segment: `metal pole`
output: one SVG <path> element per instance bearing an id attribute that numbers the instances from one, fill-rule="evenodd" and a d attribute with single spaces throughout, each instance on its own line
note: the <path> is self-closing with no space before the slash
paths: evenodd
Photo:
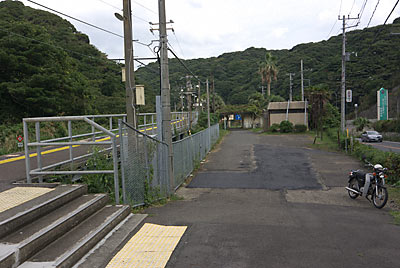
<path id="1" fill-rule="evenodd" d="M 37 164 L 39 171 L 42 171 L 42 164 L 41 151 L 41 147 L 39 144 L 36 149 L 37 153 Z M 40 122 L 35 122 L 35 126 L 36 142 L 40 143 Z M 39 183 L 42 183 L 43 181 L 43 176 L 40 175 L 39 178 Z"/>
<path id="2" fill-rule="evenodd" d="M 342 48 L 342 64 L 341 83 L 341 131 L 344 132 L 345 130 L 345 44 L 346 46 L 345 25 L 346 17 L 347 16 L 343 15 L 343 25 Z"/>
<path id="3" fill-rule="evenodd" d="M 173 149 L 172 145 L 171 124 L 170 97 L 169 73 L 168 58 L 168 41 L 167 36 L 166 21 L 165 0 L 159 0 L 159 23 L 160 45 L 160 66 L 161 88 L 162 117 L 162 139 L 168 146 L 168 153 L 167 170 L 170 183 L 170 187 L 171 193 L 174 189 L 173 184 Z"/>
<path id="4" fill-rule="evenodd" d="M 116 137 L 111 137 L 112 141 L 112 147 L 113 161 L 114 179 L 115 197 L 115 201 L 117 205 L 120 203 L 119 200 L 119 187 L 118 168 L 118 157 L 117 152 Z"/>
<path id="5" fill-rule="evenodd" d="M 123 203 L 126 204 L 127 204 L 126 196 L 125 179 L 125 159 L 124 144 L 122 130 L 122 121 L 120 118 L 118 121 L 119 130 L 120 148 L 121 167 L 121 177 L 122 187 Z"/>
<path id="6" fill-rule="evenodd" d="M 208 118 L 207 116 L 208 120 L 208 128 L 210 128 L 210 110 L 209 95 L 209 82 L 207 78 L 206 82 L 206 86 L 207 102 L 207 110 Z"/>
<path id="7" fill-rule="evenodd" d="M 28 143 L 29 143 L 28 130 L 27 122 L 24 120 L 23 121 L 24 142 L 25 160 L 26 169 L 26 173 L 27 183 L 31 183 L 30 172 L 30 161 Z"/>
<path id="8" fill-rule="evenodd" d="M 131 0 L 123 0 L 124 36 L 124 46 L 126 78 L 125 82 L 126 96 L 126 101 L 127 123 L 137 129 L 136 115 L 136 111 L 134 103 L 134 93 L 135 88 L 134 73 L 134 64 L 133 57 L 134 59 L 132 40 L 132 27 L 131 4 Z"/>
<path id="9" fill-rule="evenodd" d="M 304 101 L 304 83 L 303 79 L 304 81 L 303 76 L 303 61 L 301 58 L 301 93 L 302 99 L 300 100 Z"/>
<path id="10" fill-rule="evenodd" d="M 71 163 L 70 166 L 71 170 L 73 170 L 73 147 L 71 144 L 69 147 L 69 155 Z M 68 129 L 69 141 L 72 142 L 72 125 L 71 121 L 68 121 Z"/>

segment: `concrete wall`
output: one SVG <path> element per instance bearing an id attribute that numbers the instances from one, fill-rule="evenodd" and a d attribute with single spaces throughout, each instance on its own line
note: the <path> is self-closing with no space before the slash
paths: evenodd
<path id="1" fill-rule="evenodd" d="M 262 124 L 262 119 L 260 117 L 256 117 L 253 122 L 253 117 L 250 115 L 244 115 L 242 119 L 243 119 L 243 127 L 246 128 L 254 128 L 259 127 L 260 129 L 263 125 Z"/>
<path id="2" fill-rule="evenodd" d="M 305 117 L 304 113 L 292 113 L 294 114 L 289 113 L 288 117 L 288 121 L 289 121 L 294 125 L 299 124 L 303 124 L 305 123 L 304 121 Z M 286 119 L 286 113 L 273 113 L 275 114 L 270 114 L 270 125 L 275 124 L 273 123 L 279 124 L 283 121 L 287 120 Z M 306 122 L 306 126 L 308 125 L 308 122 Z"/>

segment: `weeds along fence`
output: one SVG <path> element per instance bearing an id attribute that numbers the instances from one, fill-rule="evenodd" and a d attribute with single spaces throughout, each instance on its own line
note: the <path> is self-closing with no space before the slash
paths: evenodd
<path id="1" fill-rule="evenodd" d="M 196 164 L 198 164 L 201 160 L 205 158 L 206 154 L 210 151 L 213 145 L 217 142 L 219 135 L 219 126 L 220 125 L 216 124 L 202 131 L 178 141 L 173 143 L 173 149 L 174 159 L 173 163 L 174 169 L 173 171 L 174 175 L 174 188 L 177 189 L 191 173 L 195 168 Z"/>
<path id="2" fill-rule="evenodd" d="M 126 123 L 121 121 L 120 124 L 120 141 L 122 189 L 123 202 L 134 207 L 147 204 L 166 197 L 172 193 L 172 189 L 176 189 L 180 186 L 195 167 L 196 163 L 201 161 L 211 149 L 217 141 L 219 137 L 219 125 L 217 124 L 207 129 L 197 133 L 179 141 L 173 143 L 173 172 L 174 178 L 170 181 L 167 163 L 168 159 L 168 145 L 165 143 L 135 129 Z M 173 185 L 170 184 L 172 180 Z"/>

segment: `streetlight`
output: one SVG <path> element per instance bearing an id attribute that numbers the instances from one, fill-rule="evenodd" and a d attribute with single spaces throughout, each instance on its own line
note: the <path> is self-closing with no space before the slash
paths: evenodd
<path id="1" fill-rule="evenodd" d="M 358 104 L 354 104 L 355 110 L 355 119 L 357 119 L 357 112 Z"/>

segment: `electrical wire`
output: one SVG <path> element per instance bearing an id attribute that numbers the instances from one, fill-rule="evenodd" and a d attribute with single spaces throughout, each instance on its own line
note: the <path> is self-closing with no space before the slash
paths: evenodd
<path id="1" fill-rule="evenodd" d="M 179 48 L 181 52 L 183 57 L 185 57 L 184 52 L 183 54 L 183 50 L 177 37 L 175 33 L 175 31 L 173 31 L 173 33 L 177 42 Z"/>
<path id="2" fill-rule="evenodd" d="M 186 65 L 176 54 L 172 49 L 168 48 L 168 49 L 183 67 L 197 80 L 201 83 L 205 84 L 207 82 L 202 81 L 198 78 L 199 77 L 195 75 Z"/>
<path id="3" fill-rule="evenodd" d="M 331 33 L 332 33 L 333 30 L 336 25 L 338 20 L 335 20 L 335 22 L 332 27 L 326 38 L 329 38 Z M 340 16 L 342 5 L 342 0 L 341 0 L 339 10 L 339 14 L 338 12 L 339 16 Z"/>
<path id="4" fill-rule="evenodd" d="M 350 15 L 352 11 L 355 4 L 355 1 L 357 0 L 353 0 L 353 3 L 350 10 L 349 15 Z"/>
<path id="5" fill-rule="evenodd" d="M 397 6 L 400 0 L 397 0 L 397 1 L 394 6 L 390 13 L 386 19 L 383 25 L 385 25 L 387 22 L 389 18 L 390 17 Z"/>
<path id="6" fill-rule="evenodd" d="M 378 0 L 374 10 L 371 16 L 367 25 L 367 29 L 368 28 L 376 11 L 378 6 L 380 2 L 380 0 Z"/>
<path id="7" fill-rule="evenodd" d="M 119 34 L 113 32 L 100 27 L 84 21 L 71 16 L 53 9 L 36 2 L 35 2 L 31 0 L 27 0 L 27 1 L 37 5 L 54 12 L 56 13 L 64 16 L 77 21 L 84 24 L 97 29 L 108 33 L 119 37 L 123 38 L 123 36 Z"/>
<path id="8" fill-rule="evenodd" d="M 118 7 L 117 7 L 112 4 L 109 3 L 103 0 L 96 0 L 103 3 L 120 11 L 123 9 Z"/>
<path id="9" fill-rule="evenodd" d="M 140 3 L 136 1 L 133 1 L 134 3 L 151 12 L 157 15 L 158 15 L 158 13 L 147 7 Z"/>

